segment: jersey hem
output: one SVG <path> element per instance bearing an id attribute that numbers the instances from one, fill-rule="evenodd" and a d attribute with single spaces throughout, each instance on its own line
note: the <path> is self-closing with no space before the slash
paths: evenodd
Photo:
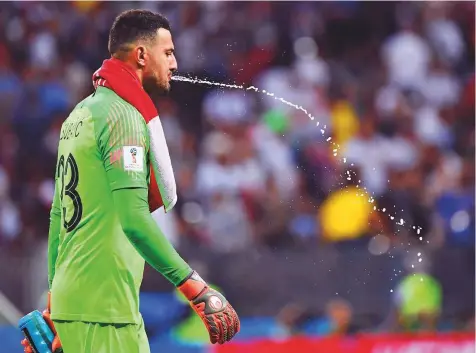
<path id="1" fill-rule="evenodd" d="M 129 316 L 111 317 L 106 317 L 98 315 L 78 314 L 57 313 L 53 314 L 52 312 L 51 317 L 52 320 L 74 321 L 78 321 L 100 323 L 109 323 L 116 324 L 120 323 L 129 324 L 138 324 L 138 321 L 133 319 Z"/>

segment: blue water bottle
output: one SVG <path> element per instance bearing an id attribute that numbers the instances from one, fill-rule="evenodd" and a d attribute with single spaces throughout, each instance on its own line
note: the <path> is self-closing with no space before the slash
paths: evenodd
<path id="1" fill-rule="evenodd" d="M 18 327 L 23 333 L 26 339 L 27 339 L 35 353 L 52 353 L 52 343 L 55 336 L 53 332 L 39 311 L 35 310 L 22 318 L 19 321 Z"/>

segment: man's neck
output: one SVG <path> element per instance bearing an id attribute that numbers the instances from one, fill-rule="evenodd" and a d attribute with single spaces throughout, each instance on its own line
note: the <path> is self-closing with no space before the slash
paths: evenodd
<path id="1" fill-rule="evenodd" d="M 112 56 L 112 58 L 113 58 L 120 61 L 128 67 L 131 71 L 135 73 L 139 80 L 142 86 L 143 81 L 143 77 L 142 70 L 137 68 L 137 67 L 130 59 L 129 61 L 127 57 L 121 57 L 120 55 Z"/>

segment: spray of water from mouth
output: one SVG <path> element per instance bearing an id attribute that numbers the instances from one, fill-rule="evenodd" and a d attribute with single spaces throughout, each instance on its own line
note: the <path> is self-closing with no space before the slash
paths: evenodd
<path id="1" fill-rule="evenodd" d="M 263 89 L 260 89 L 254 86 L 250 86 L 246 87 L 242 85 L 226 84 L 195 78 L 194 79 L 181 76 L 173 76 L 172 80 L 192 83 L 195 84 L 202 84 L 219 87 L 225 88 L 236 89 L 241 89 L 241 90 L 258 92 L 266 95 L 305 113 L 312 121 L 316 118 L 311 114 L 303 107 L 292 103 L 288 101 L 283 98 L 275 96 L 275 94 L 267 91 Z M 320 125 L 318 121 L 317 126 Z"/>
<path id="2" fill-rule="evenodd" d="M 306 114 L 312 122 L 316 118 L 306 110 L 306 109 L 287 100 L 263 89 L 260 89 L 254 86 L 248 86 L 231 84 L 227 84 L 196 78 L 190 78 L 177 75 L 172 76 L 172 80 L 177 81 L 186 82 L 194 84 L 200 84 L 223 88 L 234 89 L 238 89 L 246 91 L 251 91 L 263 94 L 273 99 L 277 100 Z M 336 158 L 340 146 L 332 141 L 332 137 L 326 137 L 326 142 L 330 143 L 333 147 L 333 154 Z M 393 221 L 398 217 L 387 212 L 385 208 L 381 209 L 374 205 L 374 210 L 385 214 Z M 401 217 L 398 222 L 394 222 L 398 226 L 403 227 L 407 224 Z M 418 226 L 412 226 L 412 230 L 416 230 L 417 234 L 420 234 L 422 228 Z M 322 135 L 325 136 L 326 130 L 326 124 L 320 130 Z M 364 196 L 370 193 L 364 186 L 365 193 L 358 194 L 358 196 Z M 368 200 L 368 202 L 373 204 L 376 200 L 371 196 Z M 351 176 L 349 171 L 347 171 L 347 180 L 351 180 Z M 344 156 L 341 160 L 344 164 L 348 162 Z M 320 122 L 316 122 L 316 126 L 319 126 Z M 419 237 L 420 241 L 422 241 L 422 237 Z"/>

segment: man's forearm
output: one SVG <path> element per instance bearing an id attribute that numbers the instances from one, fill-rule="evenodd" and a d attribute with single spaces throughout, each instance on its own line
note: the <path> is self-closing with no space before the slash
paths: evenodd
<path id="1" fill-rule="evenodd" d="M 121 224 L 126 235 L 136 249 L 146 261 L 166 278 L 176 286 L 180 284 L 192 271 L 188 264 L 182 259 L 154 221 L 149 211 L 147 196 L 147 189 L 140 189 L 123 189 L 114 191 L 113 196 L 116 209 L 120 219 Z"/>
<path id="2" fill-rule="evenodd" d="M 50 214 L 50 222 L 48 238 L 48 281 L 50 290 L 52 284 L 55 272 L 55 268 L 56 260 L 58 255 L 59 237 L 60 230 L 61 226 L 61 211 L 59 207 L 59 197 L 56 191 L 55 192 L 54 200 Z"/>

